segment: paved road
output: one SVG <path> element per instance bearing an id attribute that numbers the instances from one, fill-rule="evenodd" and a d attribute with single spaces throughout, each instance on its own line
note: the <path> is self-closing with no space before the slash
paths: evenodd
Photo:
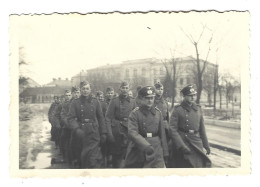
<path id="1" fill-rule="evenodd" d="M 206 125 L 206 130 L 209 142 L 212 143 L 221 145 L 227 147 L 232 148 L 237 150 L 241 150 L 240 144 L 241 138 L 241 130 L 239 129 L 222 127 L 220 126 Z"/>
<path id="2" fill-rule="evenodd" d="M 33 119 L 26 122 L 28 125 L 39 126 L 40 131 L 35 131 L 35 133 L 39 133 L 41 138 L 37 141 L 32 144 L 27 144 L 27 148 L 29 149 L 29 154 L 34 153 L 34 149 L 40 145 L 43 145 L 38 154 L 37 154 L 35 159 L 33 159 L 29 156 L 24 160 L 26 168 L 37 169 L 44 169 L 42 168 L 51 169 L 63 169 L 70 168 L 65 164 L 56 163 L 58 164 L 51 165 L 51 159 L 56 157 L 58 161 L 62 158 L 59 154 L 59 150 L 55 149 L 54 142 L 50 141 L 50 125 L 48 121 L 46 115 L 38 115 L 37 117 L 40 121 L 36 124 L 30 123 L 29 121 L 33 122 Z M 240 129 L 235 129 L 216 126 L 206 125 L 206 128 L 208 136 L 209 142 L 213 142 L 219 144 L 235 147 L 240 149 Z M 233 153 L 215 148 L 211 147 L 211 155 L 209 155 L 215 168 L 231 168 L 240 167 L 241 160 L 240 156 Z M 31 136 L 26 138 L 32 138 Z M 36 134 L 33 135 L 36 137 Z"/>

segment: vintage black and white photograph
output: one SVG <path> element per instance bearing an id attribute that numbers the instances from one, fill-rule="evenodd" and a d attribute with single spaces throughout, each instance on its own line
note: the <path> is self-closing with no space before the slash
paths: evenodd
<path id="1" fill-rule="evenodd" d="M 211 174 L 217 171 L 224 173 L 250 173 L 249 134 L 250 130 L 249 113 L 249 77 L 249 12 L 224 12 L 209 11 L 205 12 L 187 12 L 105 13 L 71 14 L 29 15 L 10 15 L 10 42 L 13 83 L 12 88 L 12 106 L 16 111 L 18 117 L 11 120 L 12 137 L 16 140 L 11 147 L 12 167 L 17 168 L 17 172 L 50 171 L 79 171 L 96 172 L 101 171 L 113 176 L 117 172 L 129 172 L 145 168 L 157 172 L 156 168 L 164 172 L 188 174 L 190 168 L 201 169 L 191 171 L 199 176 L 203 170 Z"/>

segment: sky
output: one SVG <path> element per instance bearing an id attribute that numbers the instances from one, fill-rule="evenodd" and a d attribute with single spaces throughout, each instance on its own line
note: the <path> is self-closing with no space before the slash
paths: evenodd
<path id="1" fill-rule="evenodd" d="M 52 81 L 52 78 L 70 78 L 81 70 L 85 70 L 108 64 L 117 64 L 123 61 L 146 58 L 166 58 L 192 56 L 196 55 L 194 46 L 187 36 L 191 37 L 197 42 L 199 38 L 198 46 L 200 58 L 206 59 L 209 45 L 211 49 L 208 56 L 208 61 L 214 63 L 218 63 L 220 72 L 228 72 L 236 77 L 240 77 L 242 63 L 248 63 L 249 59 L 249 13 L 245 12 L 227 12 L 223 13 L 209 12 L 200 13 L 196 12 L 186 13 L 158 13 L 153 12 L 144 14 L 140 13 L 122 14 L 118 13 L 108 14 L 89 14 L 85 15 L 75 14 L 32 15 L 10 16 L 10 30 L 14 32 L 10 36 L 10 40 L 14 41 L 20 49 L 22 57 L 29 64 L 20 68 L 21 74 L 30 77 L 41 85 Z M 206 27 L 200 39 L 204 24 Z"/>

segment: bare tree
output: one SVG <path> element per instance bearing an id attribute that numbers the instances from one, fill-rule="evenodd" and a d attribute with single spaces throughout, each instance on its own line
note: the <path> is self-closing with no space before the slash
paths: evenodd
<path id="1" fill-rule="evenodd" d="M 177 82 L 179 75 L 179 74 L 181 70 L 181 61 L 179 61 L 175 58 L 173 57 L 169 60 L 171 61 L 164 60 L 162 61 L 164 65 L 166 72 L 164 83 L 164 87 L 167 89 L 168 87 L 168 90 L 166 90 L 168 96 L 171 96 L 172 102 L 171 100 L 172 105 L 170 106 L 174 106 L 175 99 L 176 95 L 176 88 Z"/>
<path id="2" fill-rule="evenodd" d="M 202 25 L 202 30 L 197 40 L 195 40 L 193 36 L 190 34 L 188 34 L 180 27 L 181 30 L 189 40 L 194 46 L 196 55 L 196 69 L 197 87 L 197 97 L 196 102 L 200 104 L 200 100 L 203 87 L 203 74 L 205 70 L 207 64 L 207 60 L 210 52 L 211 50 L 211 45 L 213 37 L 213 33 L 215 32 L 212 32 L 210 37 L 208 41 L 208 49 L 207 51 L 205 60 L 201 60 L 200 58 L 200 54 L 199 47 L 200 41 L 203 36 L 206 29 L 211 30 L 205 25 L 206 24 Z"/>

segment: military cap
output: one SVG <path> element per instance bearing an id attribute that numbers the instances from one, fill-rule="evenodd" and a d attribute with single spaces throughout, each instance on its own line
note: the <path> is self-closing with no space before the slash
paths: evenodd
<path id="1" fill-rule="evenodd" d="M 80 88 L 82 88 L 84 86 L 89 84 L 89 82 L 87 81 L 84 81 L 80 82 Z"/>
<path id="2" fill-rule="evenodd" d="M 138 93 L 138 96 L 141 97 L 154 97 L 155 95 L 155 88 L 152 86 L 146 86 L 142 88 L 141 88 Z"/>
<path id="3" fill-rule="evenodd" d="M 103 92 L 101 91 L 96 91 L 96 96 L 104 95 L 103 94 Z"/>
<path id="4" fill-rule="evenodd" d="M 129 83 L 125 81 L 123 81 L 120 86 L 120 88 L 124 86 L 129 86 Z"/>
<path id="5" fill-rule="evenodd" d="M 107 87 L 106 92 L 114 91 L 113 87 Z"/>
<path id="6" fill-rule="evenodd" d="M 158 88 L 164 87 L 163 86 L 160 82 L 156 82 L 158 83 L 155 83 L 154 87 L 157 89 Z"/>
<path id="7" fill-rule="evenodd" d="M 71 88 L 71 92 L 75 92 L 80 90 L 78 86 L 74 86 Z"/>
<path id="8" fill-rule="evenodd" d="M 184 87 L 181 91 L 181 93 L 185 96 L 189 95 L 193 95 L 197 94 L 197 93 L 193 87 L 193 85 L 188 85 Z"/>

